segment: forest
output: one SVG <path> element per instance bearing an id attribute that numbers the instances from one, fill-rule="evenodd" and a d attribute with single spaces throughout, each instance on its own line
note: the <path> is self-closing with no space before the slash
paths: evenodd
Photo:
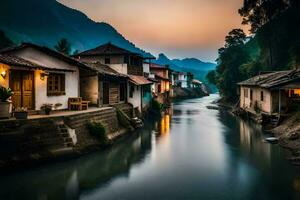
<path id="1" fill-rule="evenodd" d="M 244 0 L 243 7 L 238 10 L 242 18 L 242 23 L 250 27 L 248 36 L 242 29 L 235 29 L 229 32 L 225 39 L 225 44 L 218 52 L 217 66 L 215 70 L 209 72 L 207 76 L 208 81 L 216 85 L 224 101 L 235 103 L 238 101 L 238 88 L 237 83 L 256 75 L 262 72 L 292 69 L 298 69 L 300 66 L 300 11 L 300 3 L 296 0 Z"/>

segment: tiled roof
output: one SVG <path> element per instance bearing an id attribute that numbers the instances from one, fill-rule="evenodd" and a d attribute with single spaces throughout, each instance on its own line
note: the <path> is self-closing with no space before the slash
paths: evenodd
<path id="1" fill-rule="evenodd" d="M 167 66 L 163 65 L 156 64 L 154 63 L 150 63 L 150 68 L 157 69 L 168 69 Z"/>
<path id="2" fill-rule="evenodd" d="M 300 70 L 288 70 L 286 71 L 279 71 L 271 72 L 263 74 L 258 75 L 251 78 L 242 82 L 238 83 L 238 85 L 253 86 L 258 86 L 264 88 L 270 88 L 278 86 L 283 84 L 288 83 L 295 80 L 300 78 Z"/>
<path id="3" fill-rule="evenodd" d="M 149 85 L 154 83 L 148 80 L 148 79 L 143 76 L 129 75 L 128 76 L 129 78 L 131 82 L 132 82 L 136 85 Z"/>
<path id="4" fill-rule="evenodd" d="M 92 63 L 83 62 L 83 64 L 84 64 L 90 68 L 91 69 L 96 71 L 101 74 L 111 75 L 112 76 L 127 77 L 126 75 L 119 73 L 108 66 L 106 65 L 101 64 L 100 62 L 96 62 Z"/>
<path id="5" fill-rule="evenodd" d="M 36 68 L 40 67 L 38 65 L 26 60 L 16 56 L 10 55 L 6 55 L 0 54 L 0 62 L 8 65 L 15 66 L 20 66 L 25 67 Z"/>
<path id="6" fill-rule="evenodd" d="M 0 63 L 3 63 L 8 65 L 12 67 L 22 67 L 31 70 L 39 70 L 37 69 L 43 70 L 54 71 L 58 71 L 73 72 L 74 70 L 65 69 L 51 68 L 34 63 L 30 61 L 29 61 L 17 56 L 6 54 L 0 54 Z"/>
<path id="7" fill-rule="evenodd" d="M 162 80 L 169 81 L 169 79 L 159 75 L 155 74 L 155 78 L 159 80 Z"/>
<path id="8" fill-rule="evenodd" d="M 86 68 L 86 66 L 81 63 L 77 60 L 73 58 L 56 51 L 44 46 L 40 46 L 35 44 L 29 43 L 22 43 L 21 45 L 4 49 L 0 50 L 0 53 L 3 54 L 9 54 L 13 53 L 13 52 L 24 48 L 29 47 L 36 49 L 43 52 L 48 55 L 55 57 L 68 63 L 79 67 Z"/>
<path id="9" fill-rule="evenodd" d="M 97 47 L 93 49 L 88 50 L 80 53 L 76 55 L 75 56 L 75 57 L 82 56 L 99 55 L 129 55 L 127 54 L 136 55 L 140 55 L 132 52 L 125 49 L 124 49 L 112 44 L 113 43 L 108 43 Z"/>

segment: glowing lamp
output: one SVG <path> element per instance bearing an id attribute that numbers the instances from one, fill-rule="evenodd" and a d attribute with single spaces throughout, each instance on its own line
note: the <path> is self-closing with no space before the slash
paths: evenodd
<path id="1" fill-rule="evenodd" d="M 1 72 L 1 76 L 3 77 L 4 80 L 6 78 L 7 72 L 5 70 Z"/>
<path id="2" fill-rule="evenodd" d="M 43 72 L 40 74 L 40 78 L 43 82 L 44 81 L 46 76 L 49 76 L 49 73 L 45 72 Z"/>

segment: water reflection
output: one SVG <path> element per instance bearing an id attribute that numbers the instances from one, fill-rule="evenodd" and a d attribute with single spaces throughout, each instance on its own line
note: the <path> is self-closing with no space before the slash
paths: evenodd
<path id="1" fill-rule="evenodd" d="M 242 152 L 248 155 L 249 156 L 250 155 L 254 157 L 260 157 L 259 161 L 263 161 L 260 163 L 266 165 L 271 165 L 272 148 L 271 144 L 264 142 L 264 136 L 262 133 L 262 127 L 259 125 L 248 121 L 240 120 L 239 125 L 240 123 L 240 139 Z"/>
<path id="2" fill-rule="evenodd" d="M 300 169 L 292 166 L 284 159 L 284 151 L 277 146 L 262 142 L 264 134 L 260 126 L 236 118 L 228 113 L 215 110 L 209 110 L 205 107 L 214 100 L 214 96 L 201 99 L 186 100 L 174 103 L 174 112 L 169 112 L 162 118 L 149 120 L 144 128 L 133 134 L 104 152 L 98 152 L 73 161 L 62 163 L 25 172 L 1 177 L 0 182 L 0 199 L 23 199 L 27 200 L 74 199 L 90 200 L 97 199 L 127 200 L 178 199 L 204 199 L 263 200 L 300 199 Z"/>

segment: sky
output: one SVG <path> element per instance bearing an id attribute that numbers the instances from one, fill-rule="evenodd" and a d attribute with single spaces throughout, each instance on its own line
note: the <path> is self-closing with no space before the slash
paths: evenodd
<path id="1" fill-rule="evenodd" d="M 141 48 L 155 55 L 160 53 L 164 53 L 171 58 L 179 58 L 194 57 L 206 61 L 214 61 L 217 57 L 217 50 L 224 45 L 224 39 L 228 32 L 234 28 L 243 28 L 246 32 L 248 27 L 242 27 L 241 22 L 241 18 L 238 13 L 238 10 L 242 5 L 243 0 L 58 0 L 63 4 L 81 11 L 95 21 L 102 22 L 107 22 L 117 29 L 123 36 Z"/>

